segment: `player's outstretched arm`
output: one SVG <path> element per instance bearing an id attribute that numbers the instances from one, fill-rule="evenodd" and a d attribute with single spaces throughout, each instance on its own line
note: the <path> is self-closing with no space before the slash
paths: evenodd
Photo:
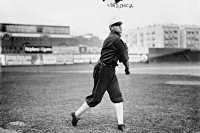
<path id="1" fill-rule="evenodd" d="M 125 73 L 126 75 L 130 75 L 129 63 L 128 60 L 124 62 L 123 63 L 125 67 Z"/>

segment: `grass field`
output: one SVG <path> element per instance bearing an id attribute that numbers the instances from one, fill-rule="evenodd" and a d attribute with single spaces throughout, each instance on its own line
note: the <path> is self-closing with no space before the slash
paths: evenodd
<path id="1" fill-rule="evenodd" d="M 0 101 L 0 127 L 4 128 L 8 128 L 8 123 L 15 121 L 21 121 L 27 124 L 28 126 L 18 129 L 26 133 L 118 133 L 117 126 L 117 121 L 114 107 L 107 93 L 105 95 L 101 103 L 84 114 L 77 127 L 71 126 L 71 118 L 70 113 L 75 110 L 84 102 L 85 96 L 91 94 L 93 84 L 92 73 L 93 65 L 86 65 L 53 66 L 37 67 L 18 67 L 2 68 L 1 78 Z M 196 133 L 200 131 L 200 85 L 192 85 L 168 84 L 169 81 L 183 81 L 200 82 L 200 76 L 185 75 L 147 74 L 141 74 L 134 73 L 128 76 L 122 73 L 117 73 L 120 86 L 124 99 L 124 121 L 131 129 L 130 133 Z M 142 68 L 139 64 L 137 68 Z M 148 65 L 144 67 L 148 69 Z"/>

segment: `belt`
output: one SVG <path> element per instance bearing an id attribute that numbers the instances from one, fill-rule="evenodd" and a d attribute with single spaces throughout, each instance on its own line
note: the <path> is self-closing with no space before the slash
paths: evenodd
<path id="1" fill-rule="evenodd" d="M 106 66 L 106 64 L 102 61 L 100 60 L 96 63 L 102 66 Z"/>
<path id="2" fill-rule="evenodd" d="M 115 66 L 113 65 L 109 65 L 100 60 L 96 63 L 99 64 L 103 67 L 105 66 L 115 68 Z"/>

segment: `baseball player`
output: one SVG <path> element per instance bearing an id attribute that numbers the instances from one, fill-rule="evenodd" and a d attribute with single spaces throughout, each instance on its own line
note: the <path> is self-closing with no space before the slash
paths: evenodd
<path id="1" fill-rule="evenodd" d="M 110 33 L 103 43 L 103 46 L 101 50 L 101 54 L 100 59 L 97 63 L 94 68 L 93 74 L 94 84 L 92 94 L 86 97 L 85 101 L 79 109 L 74 112 L 71 113 L 72 119 L 72 124 L 73 126 L 77 126 L 78 121 L 80 120 L 80 116 L 86 111 L 92 107 L 94 107 L 101 102 L 103 96 L 106 91 L 107 91 L 111 100 L 114 104 L 114 105 L 116 112 L 118 123 L 118 129 L 122 131 L 126 131 L 127 129 L 125 126 L 123 119 L 123 100 L 118 81 L 117 77 L 115 73 L 115 68 L 118 64 L 117 63 L 118 61 L 123 63 L 125 67 L 125 74 L 128 75 L 130 74 L 129 68 L 128 55 L 128 49 L 125 43 L 120 39 L 122 31 L 122 26 L 121 28 L 122 22 L 118 20 L 116 19 L 118 18 L 114 18 L 110 21 L 109 25 Z"/>

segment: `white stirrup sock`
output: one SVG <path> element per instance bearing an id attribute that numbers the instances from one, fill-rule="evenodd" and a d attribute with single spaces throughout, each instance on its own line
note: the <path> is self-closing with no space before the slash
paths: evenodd
<path id="1" fill-rule="evenodd" d="M 123 124 L 124 124 L 123 119 L 123 102 L 119 102 L 121 103 L 115 103 L 114 105 L 117 117 L 118 121 L 118 125 Z"/>
<path id="2" fill-rule="evenodd" d="M 84 102 L 80 108 L 75 112 L 75 116 L 78 117 L 79 117 L 86 111 L 90 108 L 86 102 Z"/>

